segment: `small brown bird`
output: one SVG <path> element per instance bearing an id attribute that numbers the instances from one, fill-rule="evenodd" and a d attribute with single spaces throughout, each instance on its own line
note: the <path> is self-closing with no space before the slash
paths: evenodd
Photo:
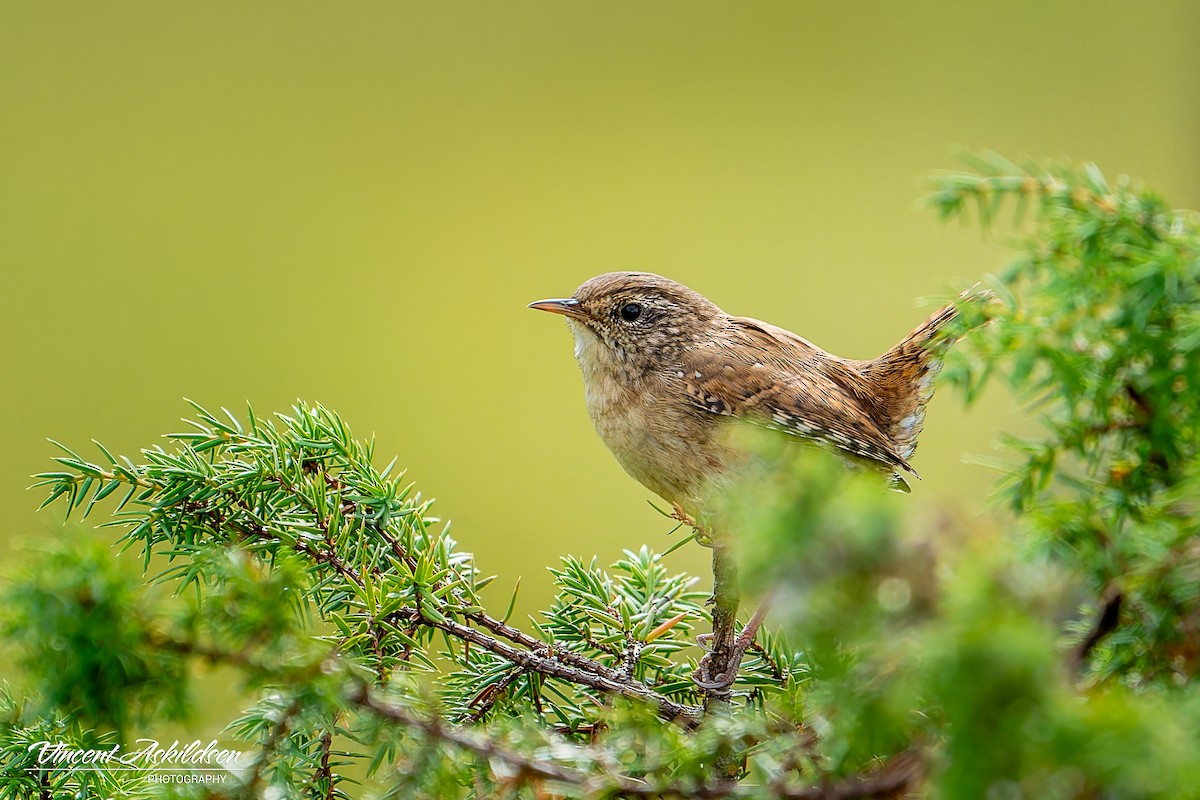
<path id="1" fill-rule="evenodd" d="M 728 315 L 700 294 L 679 283 L 651 273 L 615 272 L 588 279 L 570 298 L 535 301 L 529 307 L 564 315 L 575 338 L 575 354 L 582 370 L 589 413 L 601 438 L 630 475 L 674 505 L 681 518 L 702 512 L 713 492 L 727 487 L 749 455 L 720 431 L 731 418 L 779 431 L 834 451 L 851 463 L 868 465 L 887 474 L 897 489 L 909 488 L 900 472 L 917 474 L 908 461 L 916 446 L 939 363 L 938 331 L 957 314 L 953 306 L 943 307 L 878 359 L 863 361 L 843 359 L 830 354 L 794 333 L 758 320 Z"/>

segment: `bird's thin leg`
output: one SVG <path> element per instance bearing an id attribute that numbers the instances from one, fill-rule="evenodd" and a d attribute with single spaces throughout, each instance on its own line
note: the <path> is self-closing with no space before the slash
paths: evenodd
<path id="1" fill-rule="evenodd" d="M 699 687 L 707 691 L 723 692 L 728 690 L 736 680 L 739 668 L 746 652 L 753 643 L 771 605 L 771 598 L 769 594 L 758 606 L 740 633 L 735 637 L 726 669 L 721 673 L 710 678 L 708 674 L 711 651 L 703 658 L 693 676 L 693 682 Z"/>

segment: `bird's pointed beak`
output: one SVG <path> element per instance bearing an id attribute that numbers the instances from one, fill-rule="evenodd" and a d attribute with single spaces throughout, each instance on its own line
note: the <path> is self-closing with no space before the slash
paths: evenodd
<path id="1" fill-rule="evenodd" d="M 566 298 L 564 299 L 550 299 L 537 301 L 529 304 L 529 308 L 545 311 L 570 317 L 578 318 L 584 316 L 579 301 L 573 298 Z"/>

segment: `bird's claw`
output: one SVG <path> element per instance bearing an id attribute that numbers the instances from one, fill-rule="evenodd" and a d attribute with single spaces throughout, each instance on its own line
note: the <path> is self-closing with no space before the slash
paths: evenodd
<path id="1" fill-rule="evenodd" d="M 673 513 L 668 516 L 673 519 L 694 529 L 699 528 L 694 519 L 687 513 L 677 501 L 672 502 Z"/>
<path id="2" fill-rule="evenodd" d="M 725 673 L 718 675 L 716 680 L 712 681 L 708 681 L 704 680 L 699 677 L 700 670 L 698 669 L 692 676 L 693 683 L 698 687 L 706 691 L 713 693 L 722 693 L 727 691 L 733 684 L 736 678 L 731 678 Z"/>
<path id="3" fill-rule="evenodd" d="M 710 676 L 711 662 L 714 652 L 709 643 L 714 639 L 714 634 L 701 634 L 696 637 L 697 644 L 706 651 L 706 655 L 702 658 L 692 676 L 693 683 L 705 691 L 721 694 L 726 694 L 736 681 L 739 669 L 746 652 L 753 644 L 768 611 L 770 603 L 769 598 L 761 602 L 743 629 L 732 641 L 729 658 L 726 663 L 726 669 L 714 676 Z"/>
<path id="4" fill-rule="evenodd" d="M 746 651 L 754 639 L 756 630 L 751 632 L 748 625 L 734 640 L 726 670 L 714 676 L 709 675 L 710 665 L 714 652 L 709 643 L 713 638 L 713 634 L 703 634 L 697 637 L 697 644 L 705 650 L 706 654 L 701 660 L 692 676 L 693 683 L 705 691 L 726 694 L 736 681 L 739 668 Z"/>
<path id="5" fill-rule="evenodd" d="M 672 501 L 673 512 L 667 516 L 693 529 L 695 541 L 702 546 L 708 547 L 712 546 L 712 529 L 703 515 L 699 521 L 686 511 L 677 501 Z"/>

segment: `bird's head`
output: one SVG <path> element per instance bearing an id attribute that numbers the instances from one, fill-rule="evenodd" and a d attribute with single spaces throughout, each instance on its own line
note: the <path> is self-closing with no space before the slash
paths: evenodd
<path id="1" fill-rule="evenodd" d="M 712 325 L 722 316 L 721 310 L 703 296 L 683 285 L 653 273 L 633 272 L 613 272 L 594 277 L 580 286 L 570 298 L 544 300 L 531 303 L 529 307 L 565 316 L 576 340 L 576 355 L 585 371 L 609 368 L 631 377 L 666 366 L 677 360 L 681 351 L 691 343 L 710 338 Z"/>

